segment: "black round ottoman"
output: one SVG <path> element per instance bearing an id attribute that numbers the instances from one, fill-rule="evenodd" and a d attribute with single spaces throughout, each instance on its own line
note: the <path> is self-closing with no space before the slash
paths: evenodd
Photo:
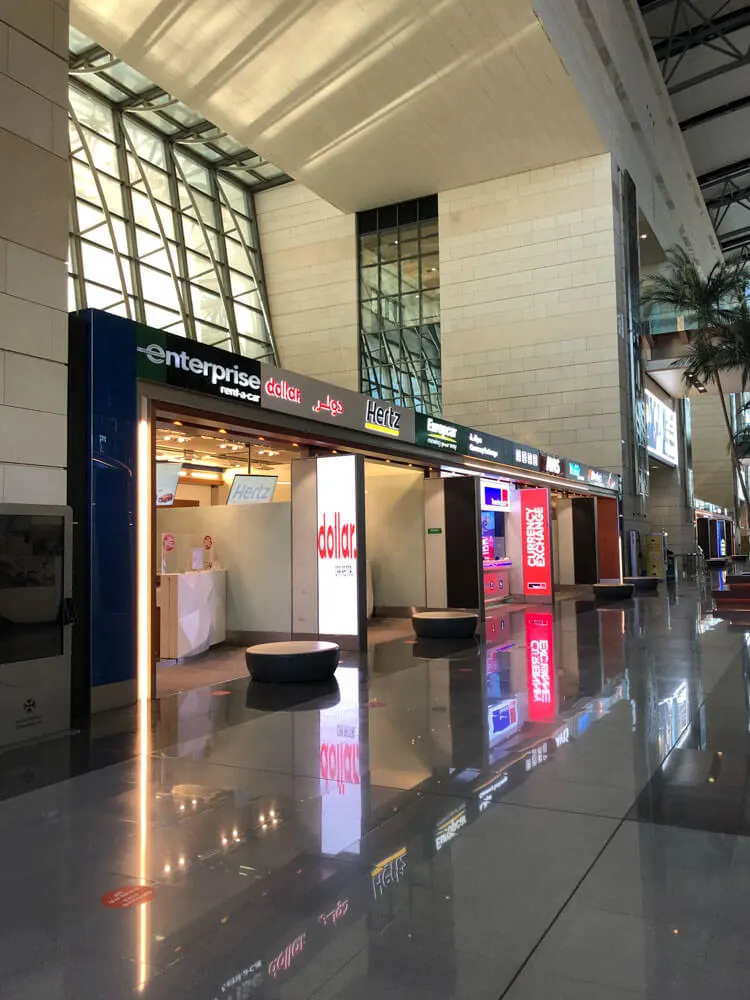
<path id="1" fill-rule="evenodd" d="M 269 683 L 305 683 L 328 680 L 332 678 L 338 665 L 340 648 L 336 643 L 320 641 L 287 641 L 260 644 L 247 648 L 245 656 L 248 671 L 254 682 Z"/>
<path id="2" fill-rule="evenodd" d="M 442 611 L 428 611 L 413 613 L 412 618 L 412 623 L 415 634 L 421 639 L 469 639 L 474 636 L 478 623 L 478 615 L 474 612 L 446 610 Z"/>

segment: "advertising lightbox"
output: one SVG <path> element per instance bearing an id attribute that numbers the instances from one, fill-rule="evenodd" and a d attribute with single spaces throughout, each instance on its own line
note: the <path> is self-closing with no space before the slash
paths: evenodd
<path id="1" fill-rule="evenodd" d="M 227 505 L 239 505 L 265 503 L 272 501 L 278 476 L 265 476 L 245 474 L 239 474 L 234 477 L 230 491 L 226 501 Z"/>
<path id="2" fill-rule="evenodd" d="M 542 488 L 520 490 L 523 563 L 523 593 L 528 596 L 539 596 L 552 600 L 552 579 L 550 529 L 550 510 L 549 491 Z"/>
<path id="3" fill-rule="evenodd" d="M 497 480 L 480 479 L 480 507 L 483 512 L 498 511 L 506 512 L 510 511 L 510 483 Z"/>
<path id="4" fill-rule="evenodd" d="M 182 466 L 180 462 L 156 462 L 156 494 L 155 503 L 157 507 L 173 505 L 175 499 L 178 482 Z"/>
<path id="5" fill-rule="evenodd" d="M 321 458 L 317 460 L 317 506 L 318 630 L 321 635 L 359 635 L 359 588 L 357 520 L 357 481 L 356 456 L 346 456 Z"/>
<path id="6" fill-rule="evenodd" d="M 645 396 L 648 440 L 647 447 L 648 454 L 670 466 L 674 467 L 678 465 L 677 421 L 676 412 L 646 389 Z"/>

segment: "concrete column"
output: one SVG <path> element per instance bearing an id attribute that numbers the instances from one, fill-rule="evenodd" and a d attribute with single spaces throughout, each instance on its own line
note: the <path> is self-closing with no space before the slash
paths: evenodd
<path id="1" fill-rule="evenodd" d="M 606 154 L 502 178 L 440 194 L 440 260 L 444 414 L 457 421 L 621 473 L 622 465 L 621 360 L 619 350 L 612 157 Z"/>
<path id="2" fill-rule="evenodd" d="M 729 450 L 729 441 L 719 398 L 715 393 L 691 397 L 692 447 L 695 497 L 733 510 L 735 502 L 733 480 L 733 468 Z"/>
<path id="3" fill-rule="evenodd" d="M 255 204 L 273 331 L 282 366 L 299 373 L 329 381 L 355 391 L 359 391 L 359 357 L 356 216 L 342 212 L 300 184 L 292 183 L 255 194 Z"/>
<path id="4" fill-rule="evenodd" d="M 68 98 L 68 0 L 25 0 L 0 6 L 0 502 L 65 503 L 66 494 L 67 429 L 67 303 L 66 272 L 69 186 L 67 110 Z"/>
<path id="5" fill-rule="evenodd" d="M 651 532 L 668 532 L 668 547 L 678 555 L 696 551 L 695 530 L 692 510 L 685 506 L 683 475 L 682 469 L 673 469 L 653 464 L 650 471 L 649 482 L 648 515 Z"/>

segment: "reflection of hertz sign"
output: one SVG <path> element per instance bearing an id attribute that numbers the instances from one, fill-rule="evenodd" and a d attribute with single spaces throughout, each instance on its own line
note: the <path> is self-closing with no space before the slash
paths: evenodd
<path id="1" fill-rule="evenodd" d="M 379 898 L 384 889 L 396 882 L 400 882 L 405 874 L 407 863 L 406 855 L 408 850 L 404 846 L 399 851 L 380 862 L 376 866 L 371 872 L 372 887 L 375 898 Z"/>
<path id="2" fill-rule="evenodd" d="M 400 437 L 400 430 L 401 414 L 392 406 L 383 407 L 374 400 L 368 398 L 365 409 L 365 429 L 390 435 L 394 437 Z"/>

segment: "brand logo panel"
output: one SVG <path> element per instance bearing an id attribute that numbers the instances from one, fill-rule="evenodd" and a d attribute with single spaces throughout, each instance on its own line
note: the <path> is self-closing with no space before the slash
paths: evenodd
<path id="1" fill-rule="evenodd" d="M 259 362 L 181 337 L 139 326 L 136 331 L 137 373 L 140 378 L 244 403 L 256 405 L 260 404 L 261 376 Z"/>
<path id="2" fill-rule="evenodd" d="M 413 411 L 308 377 L 285 371 L 264 363 L 261 367 L 262 395 L 262 407 L 354 430 L 359 430 L 410 443 L 414 443 L 414 416 Z"/>

